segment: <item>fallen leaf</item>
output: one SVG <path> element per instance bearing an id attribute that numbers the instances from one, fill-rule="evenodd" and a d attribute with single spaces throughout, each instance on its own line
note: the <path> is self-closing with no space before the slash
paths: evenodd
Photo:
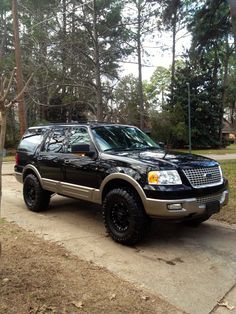
<path id="1" fill-rule="evenodd" d="M 51 312 L 56 313 L 56 307 L 51 306 L 47 306 L 46 310 L 53 311 Z"/>
<path id="2" fill-rule="evenodd" d="M 9 280 L 9 278 L 5 278 L 1 281 L 4 283 L 7 283 Z"/>
<path id="3" fill-rule="evenodd" d="M 76 307 L 80 309 L 83 308 L 84 305 L 82 301 L 77 302 L 73 301 L 72 304 Z"/>
<path id="4" fill-rule="evenodd" d="M 231 305 L 227 302 L 229 301 L 224 301 L 226 302 L 218 302 L 218 305 L 224 307 L 225 307 L 229 310 L 232 310 L 236 307 Z"/>
<path id="5" fill-rule="evenodd" d="M 116 294 L 112 294 L 110 297 L 110 299 L 111 301 L 116 299 Z"/>

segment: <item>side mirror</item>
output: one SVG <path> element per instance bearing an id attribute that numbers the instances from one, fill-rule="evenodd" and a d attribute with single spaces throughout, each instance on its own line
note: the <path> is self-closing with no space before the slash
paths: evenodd
<path id="1" fill-rule="evenodd" d="M 71 145 L 71 152 L 73 153 L 77 152 L 84 153 L 88 153 L 90 150 L 90 145 L 88 144 L 74 144 L 76 145 Z"/>
<path id="2" fill-rule="evenodd" d="M 73 144 L 75 145 L 71 145 L 71 153 L 77 153 L 85 156 L 94 157 L 95 153 L 95 150 L 91 150 L 90 145 L 88 144 Z"/>

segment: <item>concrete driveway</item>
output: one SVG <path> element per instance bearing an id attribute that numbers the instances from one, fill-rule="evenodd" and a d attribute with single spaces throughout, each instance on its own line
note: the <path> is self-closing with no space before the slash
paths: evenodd
<path id="1" fill-rule="evenodd" d="M 22 198 L 21 185 L 17 183 L 12 175 L 12 164 L 4 164 L 3 188 L 3 211 L 2 215 L 10 221 L 14 221 L 26 229 L 34 232 L 48 240 L 62 244 L 69 250 L 81 258 L 95 263 L 100 266 L 108 269 L 122 278 L 134 283 L 139 287 L 146 289 L 168 301 L 179 308 L 189 313 L 228 313 L 228 308 L 217 305 L 219 301 L 235 307 L 230 313 L 236 313 L 236 229 L 227 225 L 214 222 L 208 222 L 195 229 L 173 224 L 153 223 L 150 233 L 144 243 L 132 248 L 123 246 L 115 243 L 106 235 L 99 207 L 82 202 L 57 196 L 53 197 L 50 210 L 44 213 L 36 214 L 31 212 L 26 209 Z"/>

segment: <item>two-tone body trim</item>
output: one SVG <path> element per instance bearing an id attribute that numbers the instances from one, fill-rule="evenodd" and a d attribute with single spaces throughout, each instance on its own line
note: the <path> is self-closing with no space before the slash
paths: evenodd
<path id="1" fill-rule="evenodd" d="M 107 184 L 114 180 L 122 180 L 132 185 L 139 195 L 145 210 L 148 215 L 155 218 L 170 219 L 179 219 L 191 216 L 192 215 L 200 215 L 204 213 L 205 209 L 205 205 L 200 203 L 197 198 L 189 198 L 170 200 L 147 198 L 142 188 L 136 180 L 126 174 L 118 173 L 114 173 L 107 176 L 103 181 L 99 189 L 67 183 L 68 182 L 59 181 L 43 178 L 42 179 L 36 167 L 32 165 L 27 165 L 24 170 L 23 174 L 15 173 L 16 177 L 19 182 L 23 182 L 23 178 L 27 175 L 27 170 L 33 171 L 39 180 L 42 186 L 42 188 L 61 195 L 92 202 L 101 205 L 103 192 Z M 224 206 L 228 201 L 228 191 L 226 188 L 222 193 L 220 199 L 220 207 Z M 168 206 L 176 203 L 181 204 L 181 210 L 169 210 Z"/>
<path id="2" fill-rule="evenodd" d="M 164 200 L 147 198 L 146 201 L 146 211 L 148 215 L 154 218 L 167 219 L 178 219 L 201 215 L 205 213 L 206 209 L 206 204 L 199 204 L 198 199 L 196 198 L 168 200 Z M 229 194 L 229 190 L 224 190 L 221 195 L 220 200 L 220 209 L 228 203 Z M 168 206 L 176 203 L 181 205 L 181 209 L 177 210 L 168 210 Z"/>
<path id="3" fill-rule="evenodd" d="M 42 178 L 42 187 L 45 189 L 61 195 L 66 196 L 72 197 L 74 198 L 92 202 L 95 203 L 99 204 L 98 200 L 101 198 L 97 195 L 100 195 L 100 190 L 84 186 L 77 185 L 68 183 L 62 181 L 58 181 Z"/>
<path id="4" fill-rule="evenodd" d="M 37 177 L 43 189 L 56 193 L 61 195 L 68 196 L 79 199 L 89 201 L 100 204 L 101 197 L 100 194 L 100 190 L 84 186 L 77 185 L 61 181 L 58 181 L 45 178 L 42 178 L 38 170 L 34 165 L 30 164 L 29 163 L 24 169 L 23 173 L 15 172 L 15 176 L 17 180 L 21 183 L 23 183 L 25 177 L 29 171 L 33 172 Z"/>

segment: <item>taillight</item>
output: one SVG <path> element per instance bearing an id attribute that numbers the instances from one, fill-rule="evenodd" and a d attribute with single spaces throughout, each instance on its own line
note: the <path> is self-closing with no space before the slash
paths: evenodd
<path id="1" fill-rule="evenodd" d="M 20 154 L 16 153 L 15 158 L 15 164 L 18 165 L 19 165 L 19 155 Z"/>

